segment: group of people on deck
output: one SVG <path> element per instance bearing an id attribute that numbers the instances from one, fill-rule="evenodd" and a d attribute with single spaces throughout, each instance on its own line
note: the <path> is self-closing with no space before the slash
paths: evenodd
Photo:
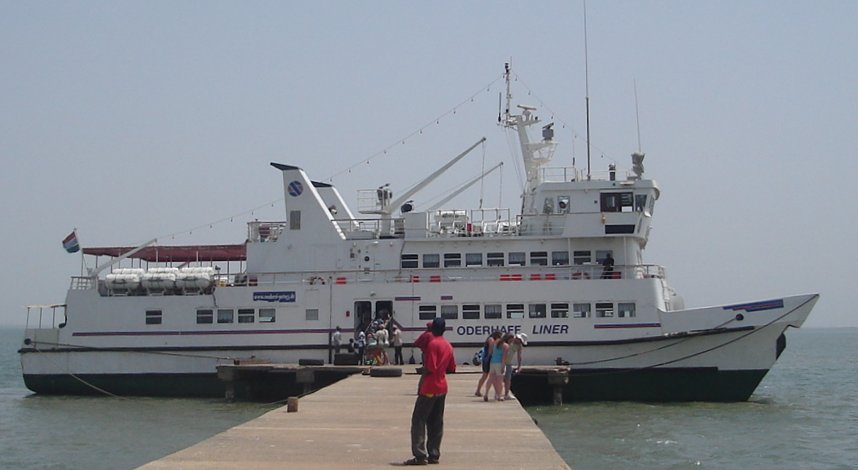
<path id="1" fill-rule="evenodd" d="M 390 365 L 389 348 L 393 346 L 395 355 L 393 364 L 404 365 L 402 350 L 402 333 L 399 327 L 388 318 L 376 318 L 365 328 L 358 328 L 355 338 L 349 338 L 348 351 L 356 355 L 359 364 L 378 365 Z M 338 325 L 331 337 L 331 344 L 335 353 L 339 355 L 342 344 L 342 330 Z"/>
<path id="2" fill-rule="evenodd" d="M 483 397 L 483 401 L 489 401 L 490 390 L 494 387 L 494 400 L 501 401 L 511 399 L 510 391 L 512 376 L 521 369 L 523 348 L 527 345 L 527 335 L 523 333 L 515 334 L 496 331 L 487 337 L 483 347 L 478 354 L 483 373 L 480 378 L 474 395 Z M 485 392 L 481 391 L 485 384 Z"/>

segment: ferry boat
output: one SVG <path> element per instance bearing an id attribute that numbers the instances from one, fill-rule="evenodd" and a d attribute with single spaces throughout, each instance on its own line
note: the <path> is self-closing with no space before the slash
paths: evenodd
<path id="1" fill-rule="evenodd" d="M 534 107 L 507 108 L 498 121 L 518 137 L 527 182 L 517 214 L 506 208 L 416 208 L 417 192 L 441 176 L 482 140 L 394 199 L 388 185 L 358 192 L 358 217 L 333 185 L 315 180 L 296 164 L 270 163 L 284 177 L 284 221 L 249 221 L 245 243 L 213 246 L 160 246 L 153 242 L 135 247 L 84 247 L 82 252 L 97 261 L 73 279 L 64 304 L 28 308 L 28 323 L 20 352 L 24 381 L 31 391 L 48 394 L 223 396 L 225 386 L 217 379 L 216 366 L 247 358 L 282 363 L 296 363 L 303 359 L 330 362 L 333 354 L 329 339 L 338 326 L 347 339 L 380 317 L 397 324 L 403 333 L 406 358 L 421 356 L 411 344 L 433 318 L 444 317 L 460 362 L 468 360 L 493 330 L 526 335 L 525 365 L 568 365 L 570 377 L 563 391 L 563 400 L 746 401 L 786 347 L 785 329 L 801 326 L 818 300 L 818 294 L 795 295 L 689 309 L 668 282 L 664 267 L 646 263 L 643 256 L 660 190 L 655 181 L 644 177 L 643 154 L 634 152 L 629 172 L 612 167 L 602 176 L 581 169 L 549 167 L 556 143 L 552 125 L 539 119 Z M 515 377 L 513 389 L 520 396 L 536 393 L 526 374 Z"/>

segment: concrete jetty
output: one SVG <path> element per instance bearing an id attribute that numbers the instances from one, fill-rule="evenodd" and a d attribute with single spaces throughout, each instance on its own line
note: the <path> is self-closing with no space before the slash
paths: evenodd
<path id="1" fill-rule="evenodd" d="M 216 468 L 223 469 L 382 469 L 400 465 L 410 457 L 410 420 L 416 393 L 418 377 L 413 368 L 406 368 L 402 377 L 372 377 L 368 375 L 354 375 L 301 398 L 296 412 L 287 412 L 287 405 L 269 412 L 256 419 L 230 429 L 198 444 L 143 466 L 147 470 L 164 469 L 179 470 Z M 513 469 L 570 469 L 518 401 L 487 402 L 473 395 L 479 375 L 476 368 L 463 366 L 459 373 L 448 375 L 449 389 L 446 405 L 444 438 L 439 468 L 472 470 L 476 467 Z"/>

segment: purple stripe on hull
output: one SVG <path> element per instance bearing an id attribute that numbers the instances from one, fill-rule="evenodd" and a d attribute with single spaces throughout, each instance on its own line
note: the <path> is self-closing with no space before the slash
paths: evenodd
<path id="1" fill-rule="evenodd" d="M 744 310 L 748 312 L 754 312 L 774 309 L 783 308 L 784 306 L 783 299 L 774 299 L 776 300 L 771 300 L 749 303 L 726 306 L 722 307 L 725 310 L 731 310 L 735 311 L 740 310 Z"/>
<path id="2" fill-rule="evenodd" d="M 609 329 L 632 328 L 657 328 L 661 327 L 660 323 L 637 323 L 635 324 L 602 324 L 594 325 L 594 329 Z"/>

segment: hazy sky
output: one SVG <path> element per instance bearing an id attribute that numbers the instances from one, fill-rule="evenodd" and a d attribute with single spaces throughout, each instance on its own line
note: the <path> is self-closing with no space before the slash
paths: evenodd
<path id="1" fill-rule="evenodd" d="M 80 273 L 81 256 L 65 254 L 59 242 L 76 226 L 82 246 L 133 245 L 158 236 L 161 244 L 240 243 L 245 239 L 247 220 L 282 220 L 282 181 L 271 161 L 302 166 L 314 180 L 332 179 L 348 202 L 356 207 L 356 190 L 388 183 L 399 193 L 485 135 L 489 143 L 455 166 L 448 178 L 417 196 L 418 204 L 438 197 L 498 161 L 507 162 L 502 172 L 485 180 L 483 205 L 517 207 L 520 182 L 506 136 L 495 124 L 503 63 L 513 58 L 515 102 L 550 107 L 540 115 L 557 123 L 555 166 L 586 166 L 583 8 L 580 1 L 518 1 L 144 2 L 0 1 L 0 243 L 4 268 L 0 273 L 0 324 L 23 325 L 26 304 L 62 302 L 71 276 Z M 858 1 L 741 1 L 592 1 L 587 6 L 593 171 L 603 171 L 613 162 L 626 169 L 637 146 L 634 88 L 636 82 L 646 174 L 662 188 L 645 261 L 662 265 L 690 308 L 813 292 L 823 294 L 806 326 L 858 326 L 858 318 L 848 293 L 855 283 L 858 152 Z M 475 207 L 480 196 L 479 184 L 447 205 Z"/>

